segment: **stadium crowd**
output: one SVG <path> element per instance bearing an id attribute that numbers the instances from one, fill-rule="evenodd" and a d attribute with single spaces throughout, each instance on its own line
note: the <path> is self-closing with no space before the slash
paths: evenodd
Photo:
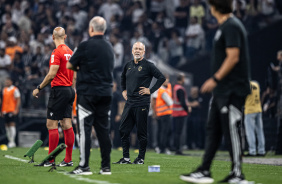
<path id="1" fill-rule="evenodd" d="M 115 56 L 114 77 L 117 82 L 114 89 L 116 100 L 113 100 L 117 115 L 121 114 L 119 108 L 123 107 L 119 103 L 123 101 L 119 89 L 119 77 L 125 63 L 131 59 L 131 50 L 133 43 L 140 41 L 146 45 L 146 57 L 149 58 L 153 55 L 163 62 L 173 67 L 178 67 L 207 51 L 211 50 L 213 38 L 218 26 L 216 19 L 210 14 L 206 0 L 91 0 L 0 0 L 0 89 L 2 89 L 6 77 L 10 76 L 21 92 L 22 108 L 46 108 L 45 100 L 40 104 L 32 103 L 31 92 L 47 73 L 50 56 L 52 51 L 55 47 L 52 41 L 52 30 L 58 26 L 64 27 L 67 35 L 66 43 L 73 51 L 80 42 L 88 38 L 87 29 L 89 20 L 98 14 L 106 19 L 108 26 L 106 36 L 113 45 Z M 234 13 L 244 24 L 249 34 L 273 22 L 277 13 L 274 0 L 234 0 L 233 5 Z M 195 123 L 202 117 L 198 110 L 202 101 L 197 87 L 192 87 L 189 93 L 189 102 L 195 102 L 190 116 L 187 131 L 187 145 L 191 148 L 203 148 L 204 144 L 203 138 L 194 132 L 204 132 L 203 124 Z M 271 111 L 276 107 L 273 103 L 277 104 L 273 90 L 269 89 L 262 95 L 263 110 L 273 117 L 276 112 Z M 119 138 L 113 142 L 115 147 L 120 147 Z M 156 147 L 152 140 L 149 146 Z M 131 144 L 135 144 L 133 135 Z"/>

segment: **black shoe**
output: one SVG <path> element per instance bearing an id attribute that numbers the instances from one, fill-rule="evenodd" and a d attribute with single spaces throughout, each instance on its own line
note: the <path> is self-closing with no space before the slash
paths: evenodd
<path id="1" fill-rule="evenodd" d="M 99 173 L 99 174 L 104 175 L 111 175 L 112 173 L 111 174 L 111 169 L 107 167 L 103 168 L 102 168 Z"/>
<path id="2" fill-rule="evenodd" d="M 59 164 L 56 166 L 62 167 L 66 167 L 67 166 L 68 167 L 73 166 L 73 162 L 72 161 L 68 162 L 68 163 L 63 160 L 60 164 Z"/>
<path id="3" fill-rule="evenodd" d="M 177 151 L 176 150 L 175 155 L 184 155 L 183 152 L 179 151 Z"/>
<path id="4" fill-rule="evenodd" d="M 144 160 L 140 158 L 137 157 L 134 161 L 133 164 L 144 164 Z"/>
<path id="5" fill-rule="evenodd" d="M 243 156 L 245 157 L 256 157 L 258 155 L 254 155 L 249 153 L 245 155 Z"/>
<path id="6" fill-rule="evenodd" d="M 35 166 L 48 167 L 55 166 L 55 162 L 53 162 L 45 161 L 37 165 L 33 165 Z"/>
<path id="7" fill-rule="evenodd" d="M 117 162 L 112 163 L 115 164 L 132 164 L 130 160 L 130 158 L 127 162 L 124 158 L 122 158 Z"/>
<path id="8" fill-rule="evenodd" d="M 220 181 L 218 182 L 221 183 L 226 183 L 235 184 L 246 181 L 244 175 L 242 174 L 239 176 L 235 176 L 235 175 L 232 171 L 227 177 Z"/>
<path id="9" fill-rule="evenodd" d="M 211 176 L 210 172 L 209 171 L 205 171 L 197 170 L 188 174 L 184 174 L 180 175 L 180 179 L 187 182 L 194 183 L 203 183 L 207 184 L 215 182 L 214 181 L 214 180 Z"/>
<path id="10" fill-rule="evenodd" d="M 255 156 L 261 157 L 265 157 L 266 154 L 258 154 Z"/>
<path id="11" fill-rule="evenodd" d="M 84 168 L 80 166 L 77 166 L 74 170 L 68 173 L 68 174 L 81 175 L 92 175 L 93 174 L 90 169 L 91 168 L 87 167 Z"/>

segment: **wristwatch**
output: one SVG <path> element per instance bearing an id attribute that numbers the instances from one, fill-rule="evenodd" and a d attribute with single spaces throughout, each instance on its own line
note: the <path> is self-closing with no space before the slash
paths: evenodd
<path id="1" fill-rule="evenodd" d="M 37 88 L 39 91 L 41 90 L 40 85 L 38 85 Z"/>

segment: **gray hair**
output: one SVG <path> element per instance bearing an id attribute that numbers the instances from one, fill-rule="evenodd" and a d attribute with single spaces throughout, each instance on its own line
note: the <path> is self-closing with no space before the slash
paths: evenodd
<path id="1" fill-rule="evenodd" d="M 138 43 L 141 43 L 139 44 L 143 45 L 144 49 L 145 52 L 145 44 L 139 41 L 138 41 L 134 43 L 132 47 L 133 50 L 134 45 Z"/>
<path id="2" fill-rule="evenodd" d="M 94 17 L 90 20 L 89 25 L 90 26 L 93 28 L 94 32 L 101 32 L 105 33 L 107 27 L 106 22 L 104 18 L 99 16 L 96 16 Z"/>

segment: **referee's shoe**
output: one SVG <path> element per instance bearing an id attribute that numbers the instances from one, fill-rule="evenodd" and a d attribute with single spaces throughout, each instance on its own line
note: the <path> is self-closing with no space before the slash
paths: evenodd
<path id="1" fill-rule="evenodd" d="M 132 164 L 130 160 L 130 158 L 122 158 L 118 161 L 113 163 L 114 164 Z"/>

